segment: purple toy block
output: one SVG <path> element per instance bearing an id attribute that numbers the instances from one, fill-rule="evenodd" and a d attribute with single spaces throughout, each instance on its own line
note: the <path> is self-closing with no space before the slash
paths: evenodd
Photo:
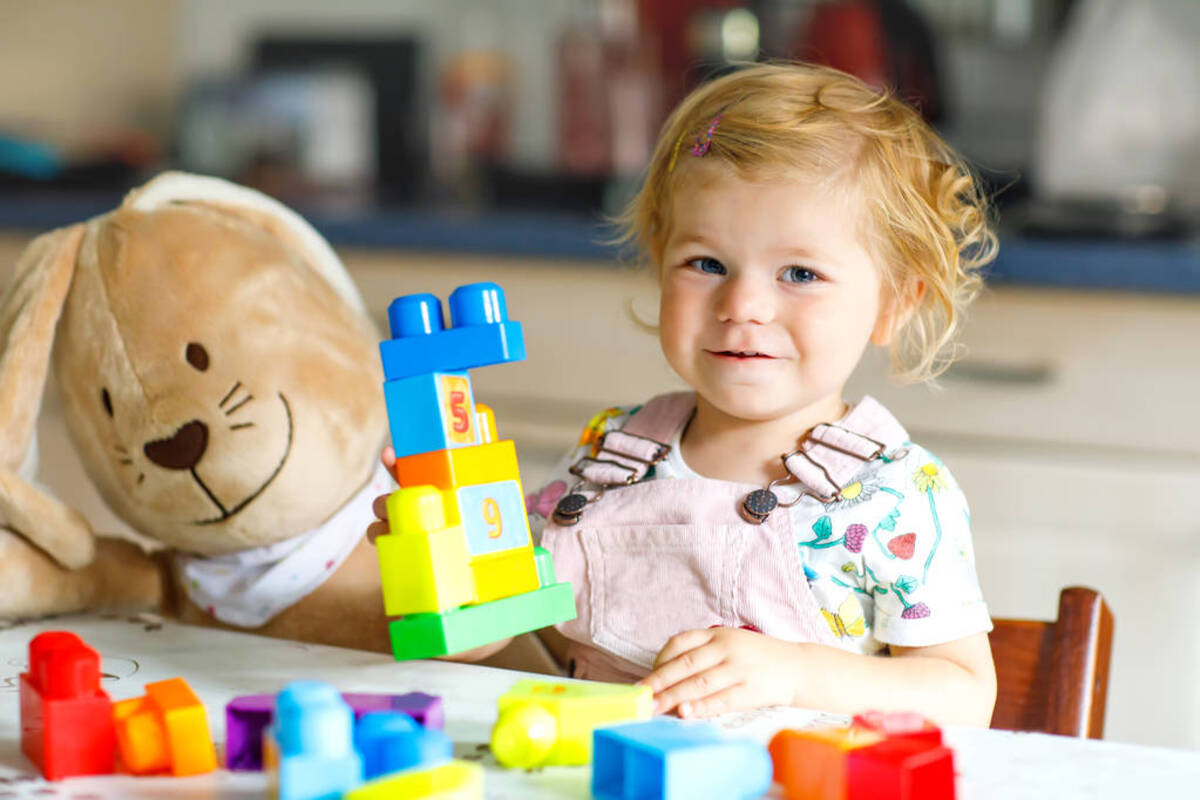
<path id="1" fill-rule="evenodd" d="M 444 726 L 444 713 L 441 697 L 418 692 L 412 692 L 400 695 L 349 693 L 343 693 L 342 697 L 353 709 L 357 721 L 366 713 L 374 711 L 396 711 L 404 713 L 424 728 L 441 730 Z"/>
<path id="2" fill-rule="evenodd" d="M 266 694 L 237 697 L 226 705 L 226 742 L 225 746 L 226 768 L 232 771 L 257 771 L 263 768 L 262 733 L 270 724 L 274 714 L 275 696 Z"/>
<path id="3" fill-rule="evenodd" d="M 272 722 L 275 705 L 275 695 L 264 694 L 238 697 L 226 705 L 226 768 L 232 771 L 256 771 L 263 769 L 262 734 Z M 421 692 L 413 692 L 399 695 L 360 693 L 343 693 L 342 697 L 353 711 L 356 722 L 365 714 L 374 711 L 398 711 L 406 714 L 424 728 L 441 730 L 444 725 L 444 713 L 441 698 Z"/>

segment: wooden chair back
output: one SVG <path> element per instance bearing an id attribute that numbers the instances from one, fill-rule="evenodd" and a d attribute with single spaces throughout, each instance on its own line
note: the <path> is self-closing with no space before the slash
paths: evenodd
<path id="1" fill-rule="evenodd" d="M 1083 587 L 1069 587 L 1061 590 L 1057 621 L 1051 622 L 997 618 L 989 638 L 997 673 L 998 693 L 991 728 L 1030 731 L 1098 739 L 1102 738 L 1112 642 L 1113 617 L 1103 598 L 1097 591 Z"/>

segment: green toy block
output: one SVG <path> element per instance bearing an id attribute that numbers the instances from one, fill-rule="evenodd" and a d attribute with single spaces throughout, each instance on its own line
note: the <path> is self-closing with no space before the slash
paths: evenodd
<path id="1" fill-rule="evenodd" d="M 557 583 L 529 592 L 441 613 L 413 614 L 388 623 L 395 658 L 399 661 L 434 657 L 462 652 L 505 638 L 573 619 L 577 614 L 572 586 L 568 583 Z"/>
<path id="2" fill-rule="evenodd" d="M 540 546 L 533 549 L 534 556 L 539 586 L 544 587 L 550 586 L 556 583 L 555 571 L 552 557 L 548 550 Z"/>

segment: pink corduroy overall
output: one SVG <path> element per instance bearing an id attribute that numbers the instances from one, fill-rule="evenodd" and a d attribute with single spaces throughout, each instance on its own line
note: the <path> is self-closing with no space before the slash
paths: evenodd
<path id="1" fill-rule="evenodd" d="M 571 641 L 572 676 L 603 681 L 634 681 L 648 674 L 659 651 L 670 637 L 683 631 L 717 626 L 748 627 L 784 641 L 830 643 L 834 640 L 809 588 L 788 509 L 779 507 L 760 524 L 747 522 L 738 511 L 747 495 L 762 487 L 699 477 L 649 480 L 609 489 L 587 506 L 577 522 L 567 527 L 548 520 L 541 543 L 552 553 L 558 578 L 574 584 L 578 617 L 557 627 Z M 625 424 L 625 454 L 631 454 L 628 443 L 647 447 L 644 454 L 675 440 L 695 409 L 695 394 L 684 392 L 654 397 Z M 833 488 L 851 472 L 861 470 L 866 459 L 835 449 L 822 464 L 809 457 L 798 457 L 808 485 L 819 490 L 828 477 Z M 601 451 L 598 465 L 618 474 L 630 460 Z M 848 430 L 834 429 L 839 444 L 855 438 Z"/>

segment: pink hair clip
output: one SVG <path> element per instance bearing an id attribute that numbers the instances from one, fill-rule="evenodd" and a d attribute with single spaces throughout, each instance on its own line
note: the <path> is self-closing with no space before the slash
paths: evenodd
<path id="1" fill-rule="evenodd" d="M 718 114 L 711 122 L 703 138 L 698 136 L 691 152 L 695 156 L 700 157 L 706 155 L 710 148 L 713 135 L 718 125 L 723 118 L 723 114 Z"/>

